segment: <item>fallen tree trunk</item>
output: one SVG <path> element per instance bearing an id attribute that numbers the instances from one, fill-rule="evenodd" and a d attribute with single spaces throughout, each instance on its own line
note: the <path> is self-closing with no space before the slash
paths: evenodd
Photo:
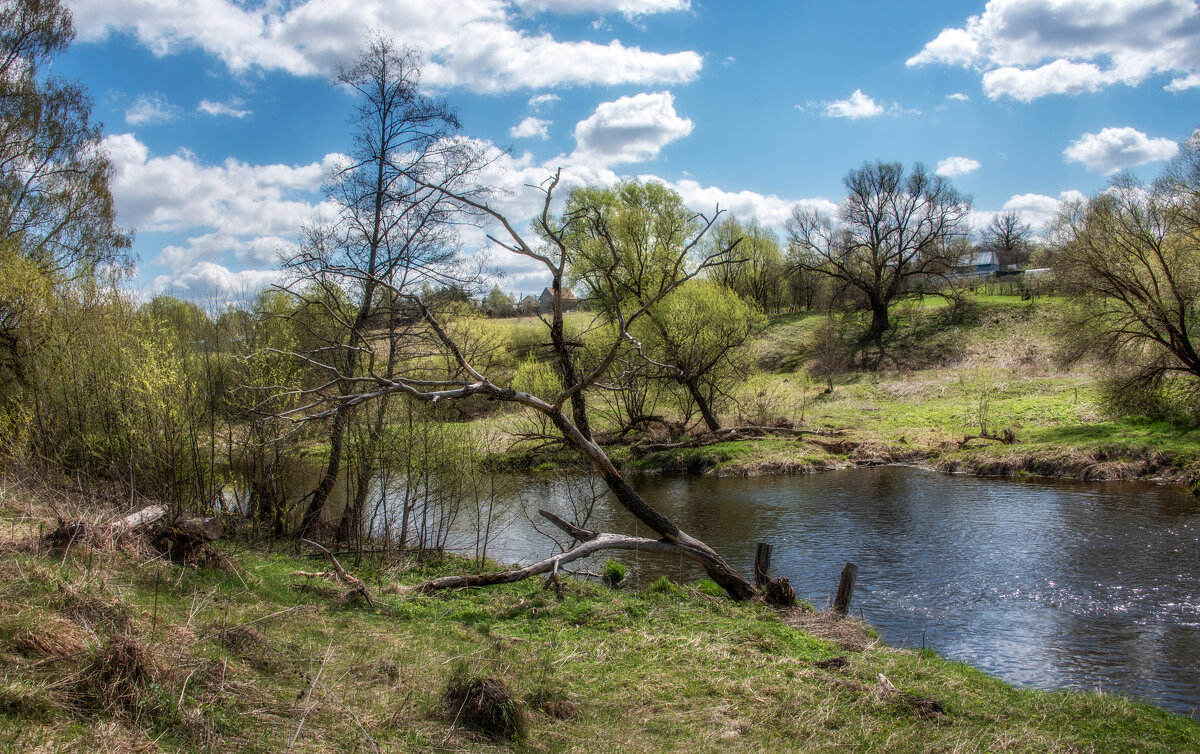
<path id="1" fill-rule="evenodd" d="M 70 521 L 59 518 L 57 529 L 48 535 L 48 540 L 56 546 L 68 546 L 74 542 L 80 542 L 90 539 L 104 538 L 110 540 L 124 536 L 157 523 L 167 515 L 167 506 L 157 504 L 149 506 L 118 520 L 102 524 L 79 521 Z"/>
<path id="2" fill-rule="evenodd" d="M 425 582 L 414 587 L 415 592 L 428 594 L 439 590 L 472 587 L 481 587 L 514 582 L 546 573 L 557 573 L 561 566 L 606 549 L 636 550 L 686 556 L 704 565 L 708 559 L 707 554 L 690 548 L 684 543 L 598 532 L 577 527 L 546 511 L 538 513 L 582 543 L 569 550 L 525 567 L 492 573 L 462 575 L 442 577 Z"/>

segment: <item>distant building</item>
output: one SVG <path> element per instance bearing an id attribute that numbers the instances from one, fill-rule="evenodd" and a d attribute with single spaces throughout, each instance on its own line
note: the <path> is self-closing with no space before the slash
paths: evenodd
<path id="1" fill-rule="evenodd" d="M 525 316 L 531 315 L 538 312 L 540 306 L 539 299 L 535 298 L 531 295 L 527 295 L 519 301 L 516 307 L 518 314 Z"/>
<path id="2" fill-rule="evenodd" d="M 553 292 L 549 287 L 545 287 L 538 300 L 539 310 L 544 313 L 552 311 L 554 298 Z M 578 301 L 575 295 L 568 289 L 562 290 L 562 311 L 570 311 L 578 306 Z"/>
<path id="3" fill-rule="evenodd" d="M 989 251 L 974 254 L 967 258 L 963 264 L 958 268 L 957 274 L 963 276 L 969 276 L 986 277 L 994 275 L 1000 270 L 996 253 Z"/>

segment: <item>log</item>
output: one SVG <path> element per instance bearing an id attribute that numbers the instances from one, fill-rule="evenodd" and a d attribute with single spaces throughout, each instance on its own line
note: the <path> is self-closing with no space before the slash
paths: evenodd
<path id="1" fill-rule="evenodd" d="M 637 550 L 685 556 L 705 563 L 704 553 L 694 553 L 683 543 L 605 533 L 580 528 L 548 512 L 538 511 L 541 515 L 582 543 L 575 548 L 521 568 L 485 574 L 470 574 L 437 578 L 415 586 L 414 591 L 424 594 L 446 589 L 488 586 L 515 582 L 534 576 L 557 571 L 561 566 L 605 549 Z"/>
<path id="2" fill-rule="evenodd" d="M 81 521 L 69 521 L 60 518 L 57 529 L 48 536 L 48 540 L 58 546 L 69 546 L 74 542 L 90 539 L 93 544 L 104 539 L 112 540 L 150 526 L 167 516 L 167 507 L 158 504 L 149 506 L 118 520 L 105 524 L 94 524 Z"/>
<path id="3" fill-rule="evenodd" d="M 772 545 L 764 542 L 760 542 L 756 544 L 754 567 L 755 585 L 761 589 L 770 582 L 770 570 Z"/>
<path id="4" fill-rule="evenodd" d="M 111 524 L 111 528 L 115 533 L 124 534 L 143 528 L 155 523 L 167 515 L 167 508 L 163 505 L 151 505 L 124 518 Z"/>
<path id="5" fill-rule="evenodd" d="M 841 574 L 838 588 L 833 607 L 834 612 L 841 615 L 846 615 L 848 611 L 856 580 L 858 568 L 855 564 L 847 562 L 845 565 Z"/>

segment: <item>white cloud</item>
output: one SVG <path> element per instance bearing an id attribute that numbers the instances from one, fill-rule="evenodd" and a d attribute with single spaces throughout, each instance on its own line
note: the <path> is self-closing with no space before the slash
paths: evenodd
<path id="1" fill-rule="evenodd" d="M 1033 193 L 1014 195 L 1002 207 L 1003 211 L 1015 210 L 1021 213 L 1022 219 L 1036 229 L 1041 227 L 1053 219 L 1063 202 L 1081 200 L 1085 197 L 1080 191 L 1069 190 L 1060 193 L 1058 197 L 1054 197 Z M 976 227 L 985 227 L 995 213 L 982 212 L 978 215 L 985 217 L 983 224 Z"/>
<path id="2" fill-rule="evenodd" d="M 1026 103 L 1044 96 L 1055 94 L 1077 95 L 1086 92 L 1095 92 L 1118 80 L 1113 73 L 1104 71 L 1093 63 L 1077 63 L 1060 59 L 1034 69 L 1022 69 L 1014 67 L 1003 67 L 983 73 L 983 89 L 990 99 L 998 99 L 1004 95 Z"/>
<path id="3" fill-rule="evenodd" d="M 243 270 L 235 272 L 223 265 L 204 260 L 169 274 L 160 275 L 155 278 L 152 288 L 155 293 L 165 293 L 195 300 L 225 302 L 251 296 L 256 292 L 284 278 L 281 270 Z"/>
<path id="4" fill-rule="evenodd" d="M 241 119 L 251 114 L 252 110 L 239 108 L 243 101 L 236 98 L 227 103 L 215 102 L 206 99 L 202 99 L 197 108 L 198 111 L 215 117 L 226 116 Z"/>
<path id="5" fill-rule="evenodd" d="M 856 89 L 848 99 L 829 102 L 822 111 L 825 117 L 840 117 L 854 119 L 879 116 L 884 113 L 885 109 L 871 98 L 863 93 L 860 89 Z"/>
<path id="6" fill-rule="evenodd" d="M 674 182 L 666 181 L 650 176 L 643 176 L 642 180 L 657 180 L 677 191 L 691 209 L 711 215 L 717 206 L 742 220 L 754 219 L 781 232 L 790 214 L 791 208 L 798 203 L 832 215 L 838 209 L 836 204 L 823 198 L 795 200 L 784 199 L 774 194 L 766 195 L 751 191 L 730 192 L 715 186 L 704 186 L 691 178 Z"/>
<path id="7" fill-rule="evenodd" d="M 674 98 L 670 92 L 658 92 L 622 97 L 612 102 L 601 103 L 592 115 L 577 124 L 574 131 L 577 146 L 572 161 L 602 168 L 617 164 L 642 162 L 655 158 L 666 145 L 690 134 L 694 126 L 692 120 L 678 116 L 674 108 Z"/>
<path id="8" fill-rule="evenodd" d="M 509 135 L 514 138 L 538 138 L 542 140 L 548 139 L 548 128 L 551 124 L 551 121 L 530 116 L 525 118 L 515 126 L 509 129 Z"/>
<path id="9" fill-rule="evenodd" d="M 519 12 L 503 0 L 458 0 L 452 3 L 423 0 L 302 0 L 248 4 L 235 0 L 209 0 L 187 4 L 174 0 L 73 0 L 70 5 L 81 41 L 98 41 L 113 33 L 127 33 L 158 56 L 197 46 L 238 73 L 254 69 L 286 71 L 296 75 L 319 75 L 331 71 L 335 63 L 352 58 L 367 29 L 380 29 L 401 44 L 415 45 L 426 52 L 425 83 L 438 87 L 461 86 L 481 92 L 591 84 L 610 85 L 688 82 L 696 78 L 703 62 L 699 52 L 658 53 L 627 46 L 616 40 L 603 45 L 588 41 L 559 41 L 546 32 L 530 32 L 519 27 Z M 590 0 L 571 5 L 583 10 L 598 6 L 617 11 L 627 7 L 659 12 L 687 6 L 677 0 L 658 0 L 650 5 L 632 0 Z M 542 1 L 561 8 L 567 0 L 530 0 L 531 7 Z"/>
<path id="10" fill-rule="evenodd" d="M 1166 74 L 1174 77 L 1166 86 L 1173 91 L 1200 85 L 1200 6 L 1193 0 L 990 0 L 982 14 L 968 17 L 962 28 L 946 28 L 906 63 L 911 67 L 933 63 L 975 67 L 983 72 L 984 88 L 990 98 L 1006 96 L 1025 101 L 1053 94 L 1074 94 L 1095 91 L 1117 82 L 1136 86 L 1154 74 Z"/>
<path id="11" fill-rule="evenodd" d="M 536 111 L 540 111 L 544 108 L 548 107 L 560 101 L 562 97 L 553 93 L 542 93 L 530 97 L 527 104 L 532 109 Z"/>
<path id="12" fill-rule="evenodd" d="M 151 157 L 147 147 L 130 133 L 106 136 L 104 146 L 113 162 L 115 171 L 112 187 L 122 223 L 144 231 L 184 231 L 196 228 L 211 228 L 231 236 L 293 235 L 302 219 L 311 219 L 321 207 L 304 197 L 320 188 L 322 181 L 340 155 L 327 155 L 323 161 L 302 165 L 251 165 L 231 158 L 218 165 L 202 165 L 190 152 L 183 151 L 164 157 Z"/>
<path id="13" fill-rule="evenodd" d="M 956 92 L 946 95 L 946 99 L 955 101 L 964 102 L 969 101 L 969 96 L 963 93 Z"/>
<path id="14" fill-rule="evenodd" d="M 548 12 L 564 14 L 575 13 L 601 13 L 618 12 L 630 18 L 650 14 L 686 10 L 690 9 L 690 0 L 513 0 L 515 4 L 525 12 Z"/>
<path id="15" fill-rule="evenodd" d="M 170 104 L 164 95 L 157 93 L 139 96 L 125 113 L 125 120 L 127 124 L 134 126 L 161 124 L 174 120 L 179 115 L 179 108 Z"/>
<path id="16" fill-rule="evenodd" d="M 178 269 L 192 265 L 198 262 L 219 259 L 231 253 L 241 263 L 258 268 L 276 265 L 281 256 L 293 254 L 298 248 L 294 240 L 275 236 L 263 236 L 245 239 L 239 238 L 222 233 L 212 233 L 189 238 L 186 246 L 169 245 L 163 248 L 156 260 L 159 264 Z"/>
<path id="17" fill-rule="evenodd" d="M 1174 157 L 1178 149 L 1178 144 L 1170 139 L 1161 138 L 1151 139 L 1145 134 L 1130 127 L 1117 128 L 1105 128 L 1099 134 L 1085 133 L 1063 151 L 1065 162 L 1081 162 L 1088 170 L 1109 174 L 1125 168 Z"/>
<path id="18" fill-rule="evenodd" d="M 954 156 L 941 160 L 937 164 L 936 171 L 936 175 L 950 177 L 968 174 L 978 169 L 981 165 L 980 161 L 960 156 Z"/>

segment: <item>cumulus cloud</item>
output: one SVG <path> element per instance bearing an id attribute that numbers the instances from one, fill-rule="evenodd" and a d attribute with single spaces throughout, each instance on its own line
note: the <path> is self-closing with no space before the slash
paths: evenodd
<path id="1" fill-rule="evenodd" d="M 548 128 L 551 124 L 551 121 L 530 116 L 525 118 L 515 126 L 509 129 L 509 135 L 514 138 L 538 138 L 542 140 L 548 139 Z"/>
<path id="2" fill-rule="evenodd" d="M 125 120 L 127 124 L 135 126 L 162 124 L 173 120 L 179 115 L 179 108 L 170 104 L 165 96 L 157 92 L 153 94 L 139 96 L 125 113 Z"/>
<path id="3" fill-rule="evenodd" d="M 823 111 L 824 117 L 840 117 L 854 119 L 879 116 L 884 113 L 885 109 L 870 97 L 864 94 L 860 89 L 856 89 L 848 99 L 834 101 L 826 104 Z"/>
<path id="4" fill-rule="evenodd" d="M 1090 171 L 1110 174 L 1122 169 L 1173 157 L 1178 150 L 1178 144 L 1170 139 L 1162 138 L 1151 139 L 1145 134 L 1130 127 L 1117 128 L 1105 128 L 1098 134 L 1086 133 L 1067 147 L 1063 153 L 1065 162 L 1080 162 Z"/>
<path id="5" fill-rule="evenodd" d="M 312 218 L 319 205 L 302 197 L 319 189 L 323 179 L 342 156 L 330 153 L 323 161 L 302 165 L 253 165 L 230 158 L 218 165 L 201 164 L 191 152 L 182 151 L 166 156 L 151 156 L 147 147 L 130 133 L 106 136 L 104 146 L 114 164 L 115 172 L 112 187 L 122 223 L 147 231 L 184 231 L 195 228 L 212 228 L 229 235 L 244 236 L 274 235 L 285 236 L 293 234 L 301 220 Z"/>
<path id="6" fill-rule="evenodd" d="M 969 96 L 963 93 L 956 92 L 946 95 L 946 99 L 954 101 L 965 102 L 970 100 Z"/>
<path id="7" fill-rule="evenodd" d="M 937 175 L 949 177 L 968 174 L 978 169 L 982 164 L 978 161 L 973 159 L 960 156 L 954 156 L 941 160 L 937 163 L 936 172 Z"/>
<path id="8" fill-rule="evenodd" d="M 990 98 L 1011 97 L 1022 102 L 1054 94 L 1072 95 L 1095 91 L 1118 82 L 1136 86 L 1154 74 L 1173 75 L 1166 88 L 1176 90 L 1200 86 L 1200 6 L 1193 0 L 991 0 L 981 15 L 969 16 L 962 27 L 945 29 L 906 62 L 909 67 L 935 63 L 973 67 L 983 71 L 984 90 Z"/>
<path id="9" fill-rule="evenodd" d="M 559 95 L 552 93 L 542 93 L 530 97 L 527 104 L 532 109 L 536 111 L 540 111 L 544 108 L 551 106 L 562 99 Z"/>
<path id="10" fill-rule="evenodd" d="M 201 100 L 197 108 L 198 111 L 215 117 L 225 116 L 237 119 L 241 119 L 251 114 L 252 110 L 239 108 L 243 101 L 236 98 L 227 103 L 215 102 L 205 99 Z"/>
<path id="11" fill-rule="evenodd" d="M 1023 220 L 1036 229 L 1044 226 L 1053 219 L 1063 202 L 1082 200 L 1086 197 L 1080 192 L 1075 190 L 1062 191 L 1057 197 L 1033 193 L 1018 194 L 1011 197 L 1003 204 L 1002 211 L 1009 211 L 1014 210 L 1020 212 Z M 984 213 L 977 213 L 982 216 L 983 224 L 977 227 L 985 227 L 996 213 Z"/>
<path id="12" fill-rule="evenodd" d="M 152 286 L 155 293 L 164 293 L 194 300 L 214 300 L 223 302 L 238 298 L 251 296 L 256 292 L 283 279 L 283 273 L 279 270 L 249 270 L 233 271 L 221 264 L 205 261 L 188 266 L 173 273 L 160 275 L 155 278 Z"/>
<path id="13" fill-rule="evenodd" d="M 618 12 L 629 18 L 657 13 L 686 10 L 690 8 L 690 0 L 514 0 L 515 4 L 525 12 L 548 12 L 564 14 L 575 13 L 601 13 Z"/>
<path id="14" fill-rule="evenodd" d="M 990 99 L 998 99 L 1004 95 L 1025 103 L 1044 96 L 1055 94 L 1075 95 L 1087 92 L 1096 92 L 1119 79 L 1110 71 L 1103 71 L 1093 63 L 1077 63 L 1060 59 L 1033 69 L 1024 69 L 1013 67 L 1003 67 L 983 73 L 983 83 L 984 91 Z"/>
<path id="15" fill-rule="evenodd" d="M 694 126 L 691 120 L 680 116 L 675 112 L 673 95 L 668 91 L 621 97 L 615 101 L 601 103 L 592 115 L 577 124 L 574 133 L 577 146 L 573 156 L 574 161 L 598 167 L 605 167 L 617 164 L 642 162 L 655 158 L 666 145 L 690 134 Z"/>
<path id="16" fill-rule="evenodd" d="M 545 32 L 520 29 L 520 11 L 502 0 L 459 0 L 450 4 L 420 0 L 302 0 L 248 4 L 234 0 L 208 0 L 202 3 L 180 3 L 173 0 L 127 0 L 118 4 L 105 0 L 73 0 L 71 6 L 80 40 L 98 41 L 113 33 L 127 33 L 158 56 L 195 46 L 224 62 L 233 72 L 282 70 L 296 75 L 323 75 L 354 55 L 365 30 L 372 27 L 390 35 L 400 44 L 415 45 L 426 52 L 425 82 L 436 87 L 460 86 L 482 92 L 592 84 L 604 85 L 674 83 L 694 80 L 702 65 L 702 56 L 694 51 L 658 53 L 624 45 L 616 39 L 604 45 L 588 41 L 561 41 Z M 687 6 L 679 0 L 658 0 L 649 4 L 627 0 L 530 0 L 527 6 L 621 9 L 628 7 L 661 12 Z"/>

